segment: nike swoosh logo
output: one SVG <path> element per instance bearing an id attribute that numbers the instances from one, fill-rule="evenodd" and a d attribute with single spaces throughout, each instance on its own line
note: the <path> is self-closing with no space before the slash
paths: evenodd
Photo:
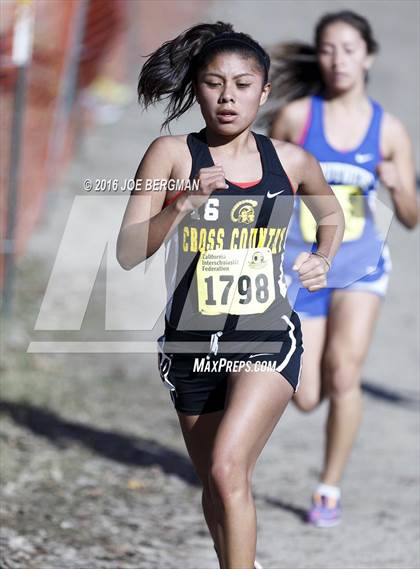
<path id="1" fill-rule="evenodd" d="M 249 356 L 249 358 L 253 358 L 255 357 L 269 355 L 273 355 L 270 353 L 260 353 L 258 354 L 253 354 Z"/>
<path id="2" fill-rule="evenodd" d="M 269 198 L 272 198 L 284 192 L 285 191 L 283 188 L 283 190 L 273 193 L 272 194 L 269 190 L 267 193 L 267 197 Z"/>
<path id="3" fill-rule="evenodd" d="M 365 163 L 373 160 L 374 156 L 373 154 L 369 153 L 365 154 L 357 153 L 355 156 L 355 158 L 356 162 L 361 163 Z"/>

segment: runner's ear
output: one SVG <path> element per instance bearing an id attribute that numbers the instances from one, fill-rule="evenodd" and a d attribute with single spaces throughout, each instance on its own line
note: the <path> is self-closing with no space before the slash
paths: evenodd
<path id="1" fill-rule="evenodd" d="M 200 103 L 198 94 L 198 90 L 196 85 L 196 81 L 195 78 L 192 82 L 192 89 L 196 100 L 199 105 Z"/>
<path id="2" fill-rule="evenodd" d="M 261 92 L 260 102 L 259 106 L 263 106 L 267 100 L 269 95 L 271 91 L 271 83 L 266 83 L 263 87 L 262 94 Z"/>
<path id="3" fill-rule="evenodd" d="M 365 57 L 365 61 L 364 62 L 363 67 L 366 72 L 369 71 L 373 64 L 375 59 L 375 56 L 372 54 L 370 54 Z"/>

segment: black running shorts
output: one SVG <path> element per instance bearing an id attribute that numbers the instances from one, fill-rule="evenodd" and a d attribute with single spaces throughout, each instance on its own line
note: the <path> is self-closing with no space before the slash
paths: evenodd
<path id="1" fill-rule="evenodd" d="M 299 384 L 303 351 L 301 327 L 298 315 L 293 310 L 290 317 L 284 316 L 287 327 L 279 332 L 271 331 L 245 332 L 235 331 L 227 333 L 221 331 L 206 335 L 199 335 L 165 329 L 165 334 L 158 339 L 158 359 L 160 376 L 164 384 L 170 391 L 170 395 L 176 410 L 187 415 L 197 415 L 224 410 L 229 373 L 245 371 L 278 372 L 289 382 L 295 392 Z"/>

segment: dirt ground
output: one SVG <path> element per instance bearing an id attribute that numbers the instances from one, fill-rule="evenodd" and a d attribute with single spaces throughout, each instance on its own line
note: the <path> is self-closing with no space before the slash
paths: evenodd
<path id="1" fill-rule="evenodd" d="M 1 568 L 8 569 L 214 569 L 218 566 L 202 514 L 200 489 L 186 452 L 168 392 L 160 383 L 154 353 L 27 353 L 30 342 L 133 340 L 148 338 L 147 334 L 107 330 L 104 325 L 105 287 L 104 259 L 80 330 L 35 330 L 35 324 L 75 196 L 83 196 L 83 178 L 129 178 L 150 141 L 159 134 L 162 107 L 141 116 L 133 102 L 119 123 L 94 128 L 79 146 L 78 155 L 65 179 L 48 196 L 44 215 L 18 268 L 14 312 L 10 322 L 4 324 L 1 367 L 1 522 L 0 534 Z M 291 404 L 273 433 L 256 467 L 254 487 L 258 518 L 258 560 L 268 569 L 415 569 L 419 567 L 419 388 L 418 359 L 419 331 L 418 308 L 419 231 L 407 232 L 394 220 L 388 236 L 393 260 L 392 278 L 363 375 L 364 401 L 363 425 L 343 482 L 344 519 L 341 525 L 328 531 L 309 527 L 302 521 L 321 463 L 326 404 L 309 415 L 301 415 Z M 86 285 L 87 271 L 82 254 L 66 259 L 56 312 L 71 315 L 78 307 L 78 292 Z M 115 212 L 101 199 L 88 225 L 80 228 L 89 240 L 106 224 L 115 224 Z M 305 10 L 314 18 L 329 3 L 283 3 L 294 31 Z M 225 19 L 248 23 L 258 10 L 253 3 L 235 2 Z M 196 109 L 174 131 L 189 132 L 202 123 Z M 135 284 L 131 282 L 121 314 L 132 311 Z M 383 72 L 371 87 L 379 93 L 388 77 Z M 391 24 L 379 10 L 376 17 L 381 31 Z M 214 20 L 221 3 L 214 2 L 208 10 Z M 264 2 L 269 15 L 277 9 L 276 3 Z M 411 15 L 412 3 L 405 3 L 401 13 Z M 152 305 L 161 292 L 155 289 L 148 299 Z M 261 38 L 262 23 L 255 20 L 256 36 Z M 378 3 L 366 2 L 370 14 Z M 145 316 L 154 306 L 141 306 Z M 401 56 L 405 55 L 405 43 L 400 43 Z M 159 325 L 151 337 L 159 335 Z"/>

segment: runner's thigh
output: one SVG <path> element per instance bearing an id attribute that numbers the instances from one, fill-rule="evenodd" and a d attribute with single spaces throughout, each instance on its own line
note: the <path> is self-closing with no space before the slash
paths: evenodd
<path id="1" fill-rule="evenodd" d="M 321 388 L 321 363 L 325 344 L 327 321 L 326 317 L 309 318 L 301 319 L 302 333 L 304 350 L 302 358 L 302 370 L 299 388 L 294 397 L 298 402 L 307 403 L 313 402 L 314 406 L 319 401 Z"/>
<path id="2" fill-rule="evenodd" d="M 281 374 L 275 371 L 249 372 L 233 373 L 229 375 L 227 401 L 225 412 L 216 435 L 213 453 L 213 460 L 231 461 L 236 460 L 251 471 L 260 453 L 293 394 L 293 388 Z"/>
<path id="3" fill-rule="evenodd" d="M 187 449 L 198 475 L 203 484 L 207 482 L 209 464 L 212 451 L 217 430 L 224 413 L 224 410 L 198 415 L 188 415 L 178 412 L 178 416 L 181 428 Z"/>

